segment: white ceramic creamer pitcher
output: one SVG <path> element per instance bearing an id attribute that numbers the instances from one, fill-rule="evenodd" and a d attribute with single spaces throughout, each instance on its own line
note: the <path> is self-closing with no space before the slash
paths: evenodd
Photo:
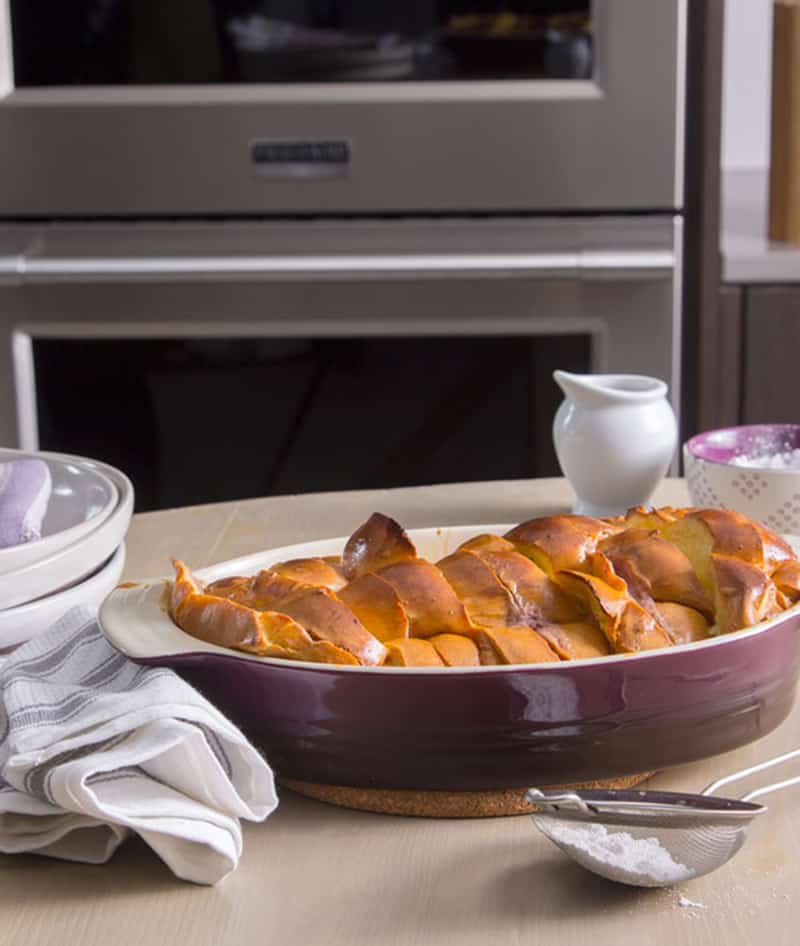
<path id="1" fill-rule="evenodd" d="M 553 376 L 565 394 L 565 399 L 555 414 L 553 433 L 556 452 L 563 472 L 577 494 L 576 513 L 593 516 L 605 516 L 623 513 L 630 507 L 648 502 L 656 486 L 666 473 L 674 454 L 677 442 L 677 426 L 675 416 L 667 397 L 667 385 L 661 380 L 647 376 L 615 374 L 580 375 L 557 370 Z"/>

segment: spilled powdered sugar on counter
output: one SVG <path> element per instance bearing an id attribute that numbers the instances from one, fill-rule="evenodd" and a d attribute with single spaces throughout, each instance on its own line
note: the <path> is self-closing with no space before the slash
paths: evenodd
<path id="1" fill-rule="evenodd" d="M 694 901 L 682 894 L 679 897 L 678 904 L 681 908 L 688 909 L 705 909 L 706 905 L 702 902 Z"/>
<path id="2" fill-rule="evenodd" d="M 547 835 L 580 863 L 590 869 L 595 865 L 604 867 L 603 875 L 616 881 L 644 886 L 659 886 L 673 884 L 687 879 L 695 873 L 685 865 L 674 860 L 670 853 L 655 837 L 637 838 L 625 831 L 609 832 L 603 824 L 581 823 L 548 820 L 542 827 Z"/>

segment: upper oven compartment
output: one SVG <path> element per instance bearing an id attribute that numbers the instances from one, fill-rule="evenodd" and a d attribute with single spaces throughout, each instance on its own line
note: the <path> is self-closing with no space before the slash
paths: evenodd
<path id="1" fill-rule="evenodd" d="M 28 217 L 375 214 L 529 213 L 571 211 L 662 211 L 681 208 L 682 101 L 685 0 L 510 0 L 502 5 L 414 0 L 370 4 L 357 0 L 288 4 L 265 0 L 180 0 L 166 5 L 152 0 L 80 0 L 66 5 L 55 0 L 2 0 L 1 38 L 14 56 L 0 56 L 0 90 L 7 90 L 0 103 L 0 215 Z"/>

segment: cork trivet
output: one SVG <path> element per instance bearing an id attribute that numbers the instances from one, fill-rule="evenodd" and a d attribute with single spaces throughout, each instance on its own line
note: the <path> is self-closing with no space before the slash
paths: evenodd
<path id="1" fill-rule="evenodd" d="M 304 796 L 333 805 L 365 811 L 413 817 L 460 818 L 494 817 L 526 814 L 536 809 L 524 799 L 526 788 L 500 790 L 456 792 L 378 789 L 336 786 L 285 779 L 281 779 L 282 785 Z M 653 772 L 612 779 L 592 781 L 567 785 L 552 785 L 547 788 L 596 789 L 629 789 L 652 777 Z"/>

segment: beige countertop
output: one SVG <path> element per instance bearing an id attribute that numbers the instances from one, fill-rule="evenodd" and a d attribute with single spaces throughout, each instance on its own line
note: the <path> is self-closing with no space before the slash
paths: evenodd
<path id="1" fill-rule="evenodd" d="M 196 946 L 254 943 L 288 946 L 361 946 L 435 946 L 498 943 L 564 946 L 680 946 L 795 945 L 800 882 L 799 789 L 769 798 L 770 811 L 752 830 L 748 845 L 728 864 L 714 874 L 666 891 L 616 886 L 580 869 L 537 833 L 527 817 L 455 821 L 411 819 L 351 812 L 283 793 L 278 811 L 261 825 L 246 824 L 243 856 L 238 870 L 214 889 L 178 882 L 141 841 L 128 842 L 105 867 L 84 866 L 33 856 L 0 857 L 0 944 L 109 946 L 186 943 Z M 176 552 L 198 567 L 272 545 L 348 533 L 374 509 L 394 514 L 407 526 L 514 521 L 549 511 L 566 510 L 570 494 L 561 480 L 538 480 L 275 498 L 137 515 L 129 533 L 127 578 L 166 573 L 168 556 Z M 800 745 L 800 710 L 757 745 L 655 777 L 652 785 L 698 791 L 715 776 Z M 658 503 L 685 504 L 685 487 L 681 481 L 666 481 L 654 497 Z M 680 906 L 681 894 L 703 906 Z"/>
<path id="2" fill-rule="evenodd" d="M 800 283 L 800 246 L 784 242 L 770 240 L 767 235 L 769 168 L 753 169 L 724 171 L 722 179 L 722 214 L 721 227 L 722 281 L 730 284 Z"/>

